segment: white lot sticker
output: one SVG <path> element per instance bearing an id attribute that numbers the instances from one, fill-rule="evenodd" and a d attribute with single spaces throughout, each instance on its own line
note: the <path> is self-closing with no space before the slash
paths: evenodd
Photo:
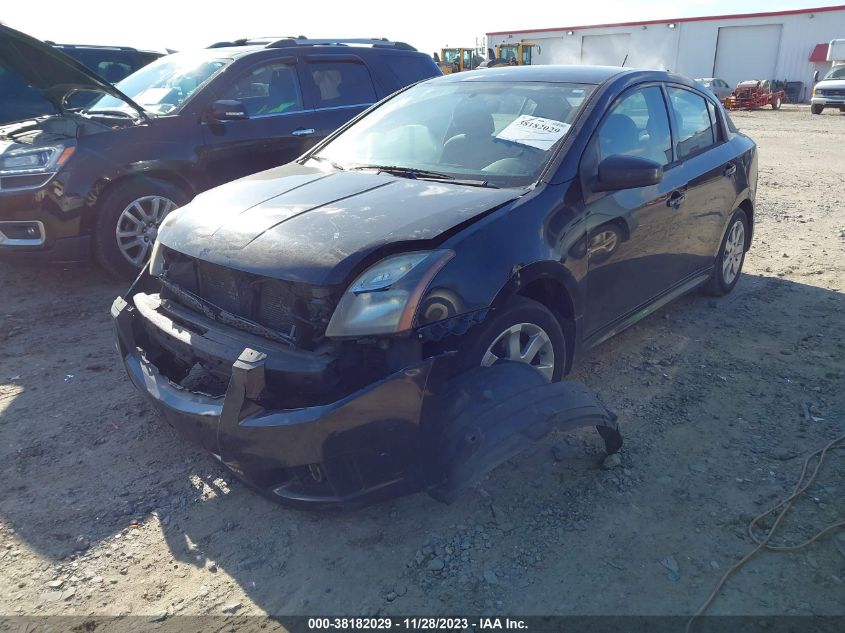
<path id="1" fill-rule="evenodd" d="M 546 118 L 521 115 L 504 128 L 496 137 L 548 151 L 558 140 L 564 136 L 571 126 L 566 123 Z"/>

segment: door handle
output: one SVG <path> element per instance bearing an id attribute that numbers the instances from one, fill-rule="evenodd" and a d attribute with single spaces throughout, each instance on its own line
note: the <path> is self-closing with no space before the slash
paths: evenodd
<path id="1" fill-rule="evenodd" d="M 315 133 L 315 128 L 301 128 L 295 130 L 291 132 L 292 135 L 297 136 L 305 136 L 310 135 Z"/>
<path id="2" fill-rule="evenodd" d="M 686 194 L 679 191 L 675 191 L 670 196 L 667 201 L 667 206 L 677 210 L 680 206 L 686 199 Z"/>
<path id="3" fill-rule="evenodd" d="M 729 164 L 724 170 L 723 174 L 727 177 L 731 176 L 735 174 L 737 170 L 737 168 L 735 164 Z"/>

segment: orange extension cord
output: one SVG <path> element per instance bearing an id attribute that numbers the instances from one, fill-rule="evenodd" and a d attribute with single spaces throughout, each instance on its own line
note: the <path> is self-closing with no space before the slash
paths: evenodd
<path id="1" fill-rule="evenodd" d="M 724 574 L 703 604 L 687 623 L 685 631 L 689 633 L 693 622 L 705 612 L 730 577 L 758 553 L 764 549 L 775 551 L 794 551 L 804 548 L 835 529 L 845 527 L 845 520 L 839 521 L 825 528 L 807 540 L 797 545 L 781 546 L 768 545 L 770 541 L 782 520 L 798 498 L 804 493 L 815 480 L 827 454 L 831 450 L 845 448 L 845 434 L 830 442 L 822 448 L 808 454 L 804 461 L 802 470 L 798 482 L 791 495 L 770 509 L 755 517 L 748 525 L 748 534 L 757 546 L 729 569 Z M 755 525 L 765 517 L 781 508 L 782 509 L 769 530 L 763 538 L 758 537 L 754 532 Z M 811 475 L 804 481 L 810 461 L 818 455 L 818 461 Z"/>

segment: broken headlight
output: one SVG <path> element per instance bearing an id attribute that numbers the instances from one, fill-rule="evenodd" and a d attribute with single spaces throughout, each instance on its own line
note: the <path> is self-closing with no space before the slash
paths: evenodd
<path id="1" fill-rule="evenodd" d="M 333 314 L 326 331 L 327 337 L 356 337 L 372 335 L 394 334 L 408 331 L 412 328 L 415 314 L 421 298 L 434 276 L 454 255 L 454 251 L 439 250 L 413 252 L 388 257 L 371 266 L 352 283 L 339 302 Z"/>
<path id="2" fill-rule="evenodd" d="M 65 147 L 61 145 L 9 151 L 0 155 L 0 175 L 19 175 L 53 173 L 70 158 L 74 151 L 74 147 Z"/>

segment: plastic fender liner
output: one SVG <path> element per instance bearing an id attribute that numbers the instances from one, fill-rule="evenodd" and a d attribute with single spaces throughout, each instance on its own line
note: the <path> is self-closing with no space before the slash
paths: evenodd
<path id="1" fill-rule="evenodd" d="M 477 368 L 451 379 L 449 386 L 442 394 L 437 413 L 439 429 L 434 430 L 433 453 L 440 464 L 442 476 L 440 482 L 429 488 L 429 494 L 436 499 L 448 503 L 453 502 L 461 492 L 478 481 L 497 466 L 528 448 L 554 428 L 569 430 L 586 426 L 595 426 L 604 440 L 607 453 L 620 450 L 622 442 L 615 415 L 606 409 L 591 390 L 579 382 L 548 383 L 539 371 L 524 363 L 501 362 L 487 368 Z"/>

